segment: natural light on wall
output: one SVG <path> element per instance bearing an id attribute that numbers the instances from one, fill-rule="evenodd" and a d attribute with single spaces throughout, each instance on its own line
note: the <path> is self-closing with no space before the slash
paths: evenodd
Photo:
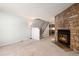
<path id="1" fill-rule="evenodd" d="M 22 18 L 13 14 L 10 13 L 7 13 L 7 12 L 0 12 L 0 45 L 4 45 L 8 43 L 12 43 L 13 42 L 19 41 L 26 38 L 27 30 L 26 29 L 27 28 L 27 24 L 24 19 L 22 19 Z M 7 43 L 4 42 L 7 42 Z M 5 43 L 5 44 L 4 43 Z"/>

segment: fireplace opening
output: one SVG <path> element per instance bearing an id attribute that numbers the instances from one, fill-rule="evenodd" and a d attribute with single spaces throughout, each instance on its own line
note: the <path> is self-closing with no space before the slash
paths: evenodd
<path id="1" fill-rule="evenodd" d="M 65 46 L 70 48 L 70 30 L 64 29 L 59 29 L 58 32 L 58 42 Z"/>

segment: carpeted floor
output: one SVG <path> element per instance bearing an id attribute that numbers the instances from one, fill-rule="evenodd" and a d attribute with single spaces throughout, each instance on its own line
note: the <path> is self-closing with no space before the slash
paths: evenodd
<path id="1" fill-rule="evenodd" d="M 67 47 L 62 44 L 58 42 L 51 42 L 54 43 L 59 47 L 63 49 L 63 50 L 67 52 L 72 51 L 74 50 L 70 49 L 70 47 Z"/>
<path id="2" fill-rule="evenodd" d="M 13 44 L 2 47 L 0 47 L 0 55 L 3 56 L 78 56 L 79 54 L 75 52 L 71 51 L 66 52 L 66 51 L 58 46 L 54 43 L 51 42 L 52 39 L 54 42 L 54 37 L 51 36 L 40 40 L 31 40 L 33 39 L 23 41 Z"/>

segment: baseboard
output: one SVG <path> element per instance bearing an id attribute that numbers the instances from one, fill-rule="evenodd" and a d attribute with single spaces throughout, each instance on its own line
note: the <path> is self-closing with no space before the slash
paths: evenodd
<path id="1" fill-rule="evenodd" d="M 0 47 L 6 46 L 12 44 L 17 43 L 21 41 L 28 40 L 28 38 L 20 40 L 17 40 L 5 42 L 0 43 Z"/>

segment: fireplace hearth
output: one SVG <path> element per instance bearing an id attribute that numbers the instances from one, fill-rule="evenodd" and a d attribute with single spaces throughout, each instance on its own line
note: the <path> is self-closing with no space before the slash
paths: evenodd
<path id="1" fill-rule="evenodd" d="M 59 29 L 58 32 L 58 42 L 65 46 L 70 48 L 70 30 L 64 29 Z"/>

